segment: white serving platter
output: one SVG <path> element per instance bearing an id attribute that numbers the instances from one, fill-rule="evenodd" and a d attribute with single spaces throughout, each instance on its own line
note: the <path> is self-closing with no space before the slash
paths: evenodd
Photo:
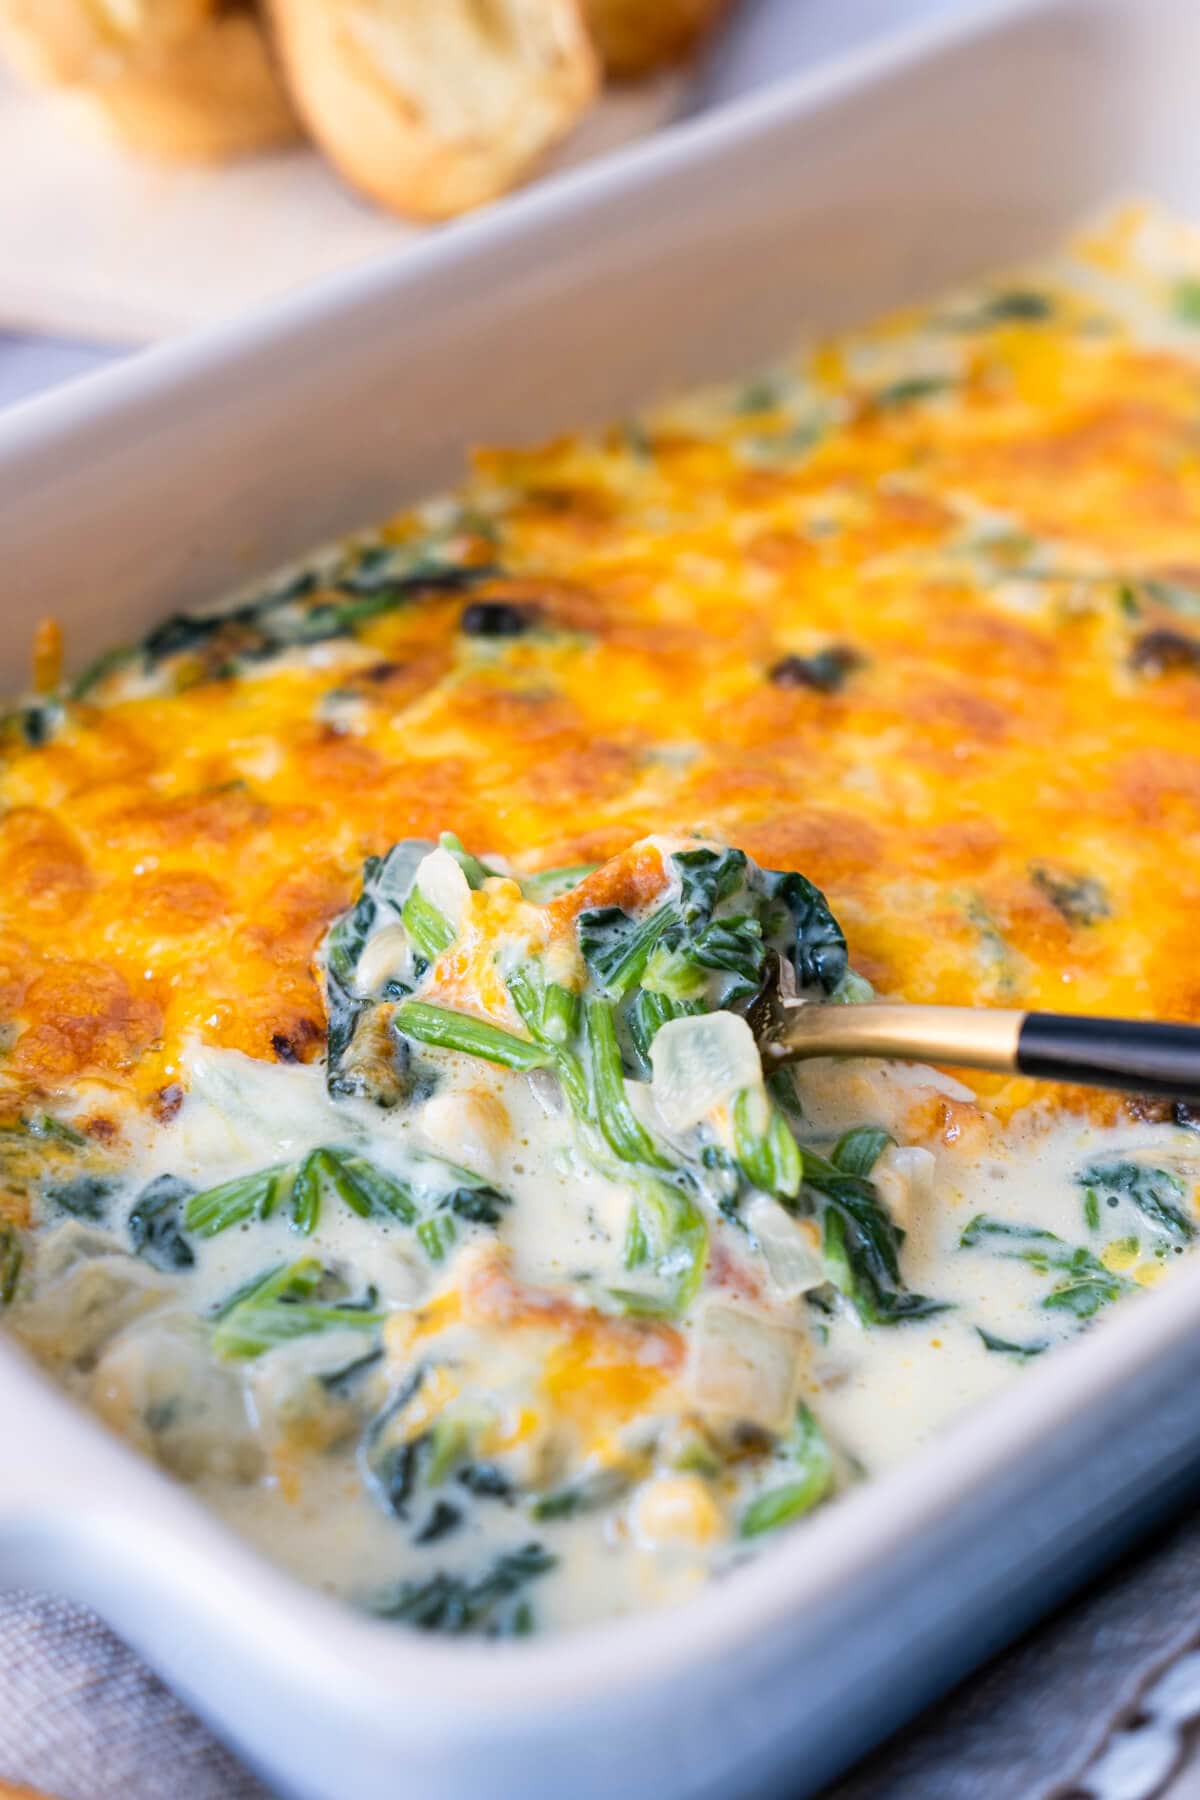
<path id="1" fill-rule="evenodd" d="M 32 622 L 51 610 L 64 622 L 77 661 L 179 605 L 196 604 L 454 477 L 471 441 L 526 439 L 613 416 L 667 388 L 753 366 L 807 330 L 845 321 L 1050 246 L 1077 217 L 1121 191 L 1144 190 L 1200 218 L 1200 11 L 1191 0 L 995 0 L 699 121 L 458 224 L 392 261 L 337 277 L 247 320 L 101 375 L 0 418 L 0 538 L 6 550 L 0 681 L 21 683 Z M 891 1474 L 842 1499 L 753 1565 L 676 1610 L 528 1645 L 428 1641 L 354 1615 L 267 1565 L 179 1489 L 70 1406 L 12 1347 L 0 1347 L 0 1580 L 52 1587 L 94 1605 L 279 1788 L 300 1800 L 526 1800 L 804 1794 L 1019 1630 L 1200 1480 L 1200 1267 L 1063 1350 Z"/>

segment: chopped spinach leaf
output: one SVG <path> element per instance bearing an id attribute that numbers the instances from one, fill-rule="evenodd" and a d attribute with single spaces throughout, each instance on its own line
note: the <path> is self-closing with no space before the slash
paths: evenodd
<path id="1" fill-rule="evenodd" d="M 752 380 L 742 388 L 735 402 L 735 409 L 738 413 L 749 415 L 776 409 L 781 403 L 780 385 L 777 379 L 763 376 Z"/>
<path id="2" fill-rule="evenodd" d="M 190 1183 L 165 1173 L 149 1183 L 138 1196 L 128 1216 L 127 1225 L 135 1254 L 165 1272 L 175 1272 L 194 1266 L 195 1254 L 182 1229 L 180 1216 L 182 1204 L 194 1191 Z"/>
<path id="3" fill-rule="evenodd" d="M 407 1000 L 396 1009 L 393 1020 L 395 1031 L 431 1045 L 451 1049 L 521 1071 L 527 1071 L 553 1064 L 554 1058 L 552 1051 L 484 1020 L 421 1001 Z"/>
<path id="4" fill-rule="evenodd" d="M 449 922 L 439 910 L 425 898 L 415 883 L 410 890 L 401 913 L 402 921 L 415 948 L 427 961 L 433 962 L 454 943 L 456 934 Z"/>
<path id="5" fill-rule="evenodd" d="M 362 1301 L 336 1300 L 328 1303 L 317 1297 L 325 1277 L 319 1260 L 309 1257 L 273 1270 L 231 1295 L 214 1316 L 213 1349 L 224 1360 L 249 1360 L 298 1337 L 331 1330 L 372 1331 L 382 1324 L 385 1314 Z"/>
<path id="6" fill-rule="evenodd" d="M 1063 1242 L 1056 1234 L 1043 1228 L 1002 1220 L 983 1213 L 974 1216 L 962 1233 L 959 1242 L 959 1248 L 974 1248 L 992 1238 L 1008 1239 L 1022 1241 L 1038 1241 L 1058 1244 Z"/>
<path id="7" fill-rule="evenodd" d="M 430 1260 L 436 1264 L 442 1262 L 457 1239 L 457 1231 L 452 1217 L 444 1214 L 432 1216 L 421 1221 L 416 1228 L 417 1237 Z"/>
<path id="8" fill-rule="evenodd" d="M 524 898 L 536 903 L 544 903 L 576 886 L 595 870 L 597 864 L 584 864 L 546 870 L 518 878 Z"/>
<path id="9" fill-rule="evenodd" d="M 1197 1236 L 1197 1221 L 1181 1206 L 1186 1190 L 1180 1177 L 1169 1171 L 1129 1160 L 1101 1161 L 1090 1162 L 1076 1177 L 1078 1183 L 1111 1205 L 1116 1205 L 1122 1198 L 1126 1199 L 1162 1234 L 1178 1241 L 1189 1242 Z"/>
<path id="10" fill-rule="evenodd" d="M 369 1216 L 370 1202 L 365 1202 L 356 1183 L 345 1178 L 338 1162 L 331 1152 L 324 1148 L 308 1153 L 301 1163 L 291 1184 L 289 1211 L 293 1229 L 304 1235 L 310 1235 L 316 1229 L 325 1198 L 339 1198 L 361 1216 Z"/>
<path id="11" fill-rule="evenodd" d="M 794 1473 L 781 1485 L 769 1487 L 751 1502 L 738 1523 L 741 1537 L 754 1537 L 792 1522 L 808 1513 L 827 1498 L 833 1487 L 835 1473 L 832 1452 L 816 1420 L 807 1406 L 801 1405 L 798 1410 L 795 1426 L 780 1448 L 782 1458 Z"/>
<path id="12" fill-rule="evenodd" d="M 0 1306 L 6 1306 L 11 1303 L 15 1295 L 23 1261 L 23 1247 L 17 1228 L 9 1220 L 0 1221 Z"/>
<path id="13" fill-rule="evenodd" d="M 337 1194 L 362 1216 L 392 1217 L 404 1224 L 412 1224 L 417 1216 L 417 1209 L 409 1186 L 365 1156 L 347 1151 L 332 1151 L 327 1153 L 331 1156 L 342 1178 Z M 351 1191 L 356 1192 L 356 1202 L 347 1198 Z"/>
<path id="14" fill-rule="evenodd" d="M 29 1116 L 21 1122 L 30 1135 L 36 1138 L 52 1140 L 68 1148 L 81 1148 L 87 1146 L 88 1138 L 65 1122 L 46 1112 L 37 1112 Z"/>
<path id="15" fill-rule="evenodd" d="M 1023 1344 L 1007 1340 L 992 1333 L 977 1325 L 975 1329 L 984 1346 L 989 1352 L 1008 1355 L 1020 1360 L 1026 1360 L 1042 1353 L 1049 1348 L 1048 1340 L 1037 1340 Z"/>
<path id="16" fill-rule="evenodd" d="M 486 865 L 466 850 L 456 833 L 443 831 L 439 837 L 439 847 L 446 851 L 456 859 L 468 883 L 473 890 L 482 887 L 484 881 L 497 875 L 499 871 Z"/>
<path id="17" fill-rule="evenodd" d="M 825 1256 L 832 1282 L 847 1296 L 866 1323 L 890 1325 L 946 1311 L 948 1304 L 906 1289 L 901 1276 L 898 1257 L 904 1234 L 892 1221 L 870 1180 L 844 1172 L 805 1145 L 802 1152 L 804 1181 L 824 1202 L 823 1236 Z"/>
<path id="18" fill-rule="evenodd" d="M 421 1545 L 436 1541 L 449 1534 L 463 1523 L 463 1510 L 446 1500 L 439 1498 L 435 1502 L 430 1513 L 424 1522 L 413 1534 L 413 1542 Z"/>
<path id="19" fill-rule="evenodd" d="M 383 1347 L 376 1347 L 337 1369 L 319 1374 L 318 1379 L 327 1392 L 340 1398 L 345 1398 L 355 1389 L 367 1372 L 381 1363 L 384 1356 Z"/>
<path id="20" fill-rule="evenodd" d="M 720 850 L 700 849 L 675 853 L 671 860 L 680 884 L 681 896 L 680 906 L 683 922 L 689 926 L 710 920 L 717 905 L 735 894 L 742 885 L 748 869 L 748 860 L 744 852 L 733 848 Z"/>
<path id="21" fill-rule="evenodd" d="M 626 1021 L 631 1039 L 645 1071 L 649 1069 L 650 1049 L 655 1035 L 662 1025 L 670 1020 L 693 1015 L 703 1010 L 698 1002 L 671 998 L 667 995 L 640 988 L 631 1000 L 626 1016 Z"/>
<path id="22" fill-rule="evenodd" d="M 280 1164 L 231 1180 L 189 1196 L 184 1204 L 183 1223 L 185 1229 L 204 1238 L 255 1218 L 264 1219 L 272 1214 L 290 1175 L 289 1166 Z"/>
<path id="23" fill-rule="evenodd" d="M 798 986 L 801 990 L 819 988 L 827 995 L 832 995 L 847 974 L 849 963 L 845 937 L 823 894 L 802 875 L 792 872 L 782 874 L 764 871 L 763 879 L 768 897 L 787 909 L 794 934 L 786 952 L 794 967 Z"/>
<path id="24" fill-rule="evenodd" d="M 1055 309 L 1052 299 L 1044 293 L 1036 290 L 1014 289 L 998 293 L 990 298 L 985 307 L 986 315 L 994 322 L 1039 322 L 1051 317 Z"/>
<path id="25" fill-rule="evenodd" d="M 800 1189 L 803 1167 L 802 1152 L 783 1115 L 760 1087 L 757 1091 L 742 1090 L 735 1098 L 732 1110 L 735 1155 L 743 1174 L 760 1191 L 781 1200 L 793 1200 Z"/>
<path id="26" fill-rule="evenodd" d="M 52 741 L 66 721 L 66 711 L 61 702 L 52 696 L 31 701 L 17 708 L 0 720 L 0 727 L 7 732 L 15 732 L 28 748 L 39 748 Z"/>
<path id="27" fill-rule="evenodd" d="M 515 603 L 499 600 L 481 600 L 473 602 L 464 608 L 460 618 L 460 628 L 465 636 L 480 638 L 509 638 L 526 634 L 538 624 L 539 610 L 536 605 Z"/>
<path id="28" fill-rule="evenodd" d="M 376 1501 L 385 1511 L 400 1519 L 405 1518 L 416 1485 L 418 1465 L 423 1447 L 422 1438 L 416 1438 L 398 1444 L 390 1445 L 380 1454 L 371 1458 L 367 1466 L 368 1486 Z"/>
<path id="29" fill-rule="evenodd" d="M 537 1040 L 564 1049 L 574 1037 L 580 1021 L 582 1009 L 580 996 L 556 982 L 544 980 L 539 963 L 530 961 L 521 965 L 508 976 L 508 986 L 515 1005 L 531 1036 Z"/>
<path id="30" fill-rule="evenodd" d="M 70 698 L 77 700 L 85 699 L 112 674 L 132 661 L 137 652 L 127 646 L 107 650 L 95 658 L 79 675 L 69 689 Z"/>
<path id="31" fill-rule="evenodd" d="M 286 1199 L 293 1228 L 307 1236 L 316 1228 L 325 1202 L 339 1202 L 360 1217 L 391 1217 L 404 1224 L 414 1224 L 419 1210 L 407 1184 L 358 1152 L 325 1146 L 312 1151 L 297 1165 L 280 1164 L 234 1179 L 197 1194 L 189 1194 L 184 1203 L 183 1221 L 185 1229 L 207 1237 L 251 1220 L 269 1218 Z M 471 1180 L 467 1172 L 445 1165 L 454 1178 Z"/>
<path id="32" fill-rule="evenodd" d="M 785 688 L 805 688 L 827 695 L 839 694 L 850 675 L 863 665 L 864 659 L 858 651 L 849 646 L 834 645 L 808 656 L 790 655 L 773 664 L 768 672 L 768 678 L 773 685 Z"/>
<path id="33" fill-rule="evenodd" d="M 492 1635 L 522 1634 L 530 1628 L 530 1615 L 507 1606 L 527 1584 L 556 1566 L 557 1559 L 538 1543 L 531 1543 L 501 1554 L 486 1572 L 473 1580 L 439 1571 L 427 1579 L 407 1581 L 375 1600 L 371 1609 L 380 1617 L 426 1631 L 456 1636 L 482 1630 Z"/>
<path id="34" fill-rule="evenodd" d="M 219 613 L 204 614 L 176 613 L 154 628 L 137 646 L 144 668 L 151 672 L 178 656 L 198 659 L 200 680 L 237 672 L 242 661 L 260 661 L 295 647 L 351 635 L 371 619 L 415 601 L 423 593 L 459 591 L 497 573 L 495 566 L 457 564 L 441 554 L 416 555 L 376 543 L 359 549 L 340 567 L 323 573 L 307 569 L 283 585 Z M 88 675 L 92 686 L 107 669 Z"/>
<path id="35" fill-rule="evenodd" d="M 615 1155 L 625 1162 L 670 1167 L 670 1163 L 635 1116 L 626 1095 L 613 1008 L 603 1000 L 589 999 L 583 1004 L 590 1090 L 595 1116 L 601 1132 Z"/>
<path id="36" fill-rule="evenodd" d="M 1131 1284 L 1121 1276 L 1109 1270 L 1085 1248 L 1078 1248 L 1065 1258 L 1043 1259 L 1028 1251 L 1023 1258 L 1043 1274 L 1048 1268 L 1059 1273 L 1062 1277 L 1041 1303 L 1043 1309 L 1068 1312 L 1081 1321 L 1090 1319 L 1103 1307 L 1130 1291 Z"/>
<path id="37" fill-rule="evenodd" d="M 654 1288 L 610 1289 L 610 1298 L 624 1311 L 634 1316 L 673 1317 L 683 1313 L 699 1291 L 708 1257 L 709 1239 L 705 1216 L 688 1194 L 671 1183 L 648 1175 L 636 1182 L 626 1235 L 625 1266 L 632 1272 L 646 1271 L 655 1283 Z"/>
<path id="38" fill-rule="evenodd" d="M 431 1541 L 461 1522 L 462 1508 L 438 1492 L 450 1479 L 477 1498 L 509 1500 L 513 1496 L 510 1482 L 496 1466 L 472 1460 L 472 1450 L 478 1435 L 479 1420 L 454 1408 L 441 1412 L 429 1428 L 409 1433 L 405 1420 L 407 1409 L 421 1395 L 428 1371 L 422 1366 L 369 1426 L 358 1456 L 365 1486 L 384 1511 L 405 1521 L 419 1499 L 432 1501 L 424 1523 L 414 1533 L 415 1543 Z"/>
<path id="39" fill-rule="evenodd" d="M 1040 324 L 1054 315 L 1055 305 L 1053 299 L 1042 291 L 1029 289 L 1001 290 L 989 297 L 978 307 L 947 322 L 952 328 L 961 331 L 975 331 L 1003 324 Z"/>
<path id="40" fill-rule="evenodd" d="M 455 1480 L 475 1497 L 509 1500 L 513 1497 L 513 1484 L 505 1473 L 496 1464 L 484 1462 L 472 1462 L 455 1470 Z"/>
<path id="41" fill-rule="evenodd" d="M 487 1183 L 481 1183 L 475 1186 L 464 1186 L 454 1189 L 440 1204 L 465 1222 L 495 1226 L 501 1222 L 501 1208 L 511 1204 L 509 1197 Z"/>
<path id="42" fill-rule="evenodd" d="M 621 998 L 640 981 L 652 950 L 671 920 L 671 910 L 665 906 L 642 921 L 636 920 L 616 906 L 583 910 L 578 916 L 577 929 L 579 946 L 595 984 L 611 998 Z"/>
<path id="43" fill-rule="evenodd" d="M 804 1114 L 796 1087 L 793 1068 L 784 1066 L 773 1070 L 767 1074 L 765 1084 L 769 1093 L 781 1109 L 790 1117 L 799 1122 L 803 1121 Z"/>
<path id="44" fill-rule="evenodd" d="M 1090 1319 L 1101 1308 L 1130 1290 L 1131 1282 L 1109 1269 L 1086 1248 L 1074 1248 L 1046 1229 L 999 1220 L 980 1213 L 969 1224 L 960 1239 L 960 1248 L 988 1246 L 1005 1259 L 1023 1261 L 1038 1274 L 1059 1277 L 1050 1293 L 1040 1302 L 1042 1309 L 1068 1312 L 1080 1320 Z"/>
<path id="45" fill-rule="evenodd" d="M 1044 863 L 1030 865 L 1030 876 L 1034 884 L 1070 925 L 1091 926 L 1110 916 L 1112 909 L 1104 886 L 1097 878 L 1056 868 Z"/>
<path id="46" fill-rule="evenodd" d="M 847 1131 L 838 1141 L 829 1159 L 835 1168 L 846 1174 L 866 1178 L 870 1176 L 880 1155 L 895 1142 L 890 1133 L 878 1127 L 860 1126 Z"/>
<path id="47" fill-rule="evenodd" d="M 875 406 L 880 410 L 891 411 L 906 408 L 915 403 L 945 394 L 956 385 L 954 380 L 944 375 L 926 374 L 902 378 L 876 391 L 872 397 Z"/>
<path id="48" fill-rule="evenodd" d="M 563 1486 L 538 1496 L 530 1505 L 531 1515 L 540 1522 L 573 1517 L 581 1513 L 593 1511 L 609 1505 L 627 1493 L 633 1479 L 630 1471 L 615 1465 L 593 1471 Z"/>
<path id="49" fill-rule="evenodd" d="M 82 1174 L 63 1182 L 52 1183 L 44 1189 L 46 1199 L 74 1217 L 93 1223 L 103 1222 L 107 1215 L 110 1198 L 117 1184 L 112 1179 Z"/>

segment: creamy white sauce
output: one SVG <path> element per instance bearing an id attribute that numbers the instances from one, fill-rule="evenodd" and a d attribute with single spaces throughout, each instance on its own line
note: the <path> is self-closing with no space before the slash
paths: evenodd
<path id="1" fill-rule="evenodd" d="M 72 1222 L 44 1236 L 32 1293 L 14 1311 L 13 1325 L 112 1423 L 186 1479 L 265 1552 L 326 1589 L 368 1604 L 394 1582 L 438 1569 L 470 1577 L 499 1552 L 539 1540 L 559 1561 L 531 1587 L 541 1626 L 561 1626 L 677 1600 L 744 1548 L 732 1531 L 737 1493 L 721 1499 L 722 1531 L 704 1543 L 654 1534 L 654 1518 L 670 1511 L 672 1476 L 659 1470 L 604 1510 L 533 1523 L 525 1500 L 476 1500 L 445 1539 L 423 1546 L 364 1490 L 358 1447 L 364 1420 L 381 1407 L 398 1374 L 390 1359 L 367 1371 L 339 1427 L 273 1462 L 290 1404 L 304 1406 L 306 1385 L 361 1358 L 374 1339 L 352 1329 L 302 1340 L 247 1363 L 215 1365 L 190 1324 L 264 1269 L 307 1252 L 346 1272 L 353 1288 L 372 1282 L 387 1310 L 417 1311 L 456 1264 L 431 1267 L 408 1229 L 326 1204 L 314 1236 L 301 1241 L 283 1215 L 197 1241 L 194 1269 L 161 1275 L 123 1253 L 118 1202 L 109 1256 L 74 1265 L 115 1276 L 127 1315 L 104 1316 L 66 1289 L 54 1246 L 91 1230 Z M 987 1149 L 938 1148 L 930 1191 L 907 1211 L 903 1267 L 908 1286 L 948 1302 L 951 1310 L 895 1327 L 864 1326 L 844 1304 L 830 1317 L 798 1297 L 770 1315 L 796 1356 L 797 1386 L 834 1446 L 843 1482 L 875 1474 L 915 1451 L 959 1412 L 1028 1372 L 1021 1359 L 985 1348 L 978 1329 L 1018 1344 L 1061 1342 L 1080 1323 L 1041 1306 L 1053 1279 L 987 1248 L 959 1249 L 964 1228 L 976 1213 L 1051 1230 L 1072 1245 L 1139 1236 L 1134 1267 L 1167 1273 L 1179 1256 L 1122 1202 L 1088 1232 L 1077 1171 L 1094 1157 L 1148 1159 L 1196 1177 L 1194 1140 L 1171 1126 L 1136 1125 L 1110 1131 L 1076 1119 L 1044 1125 L 1033 1119 L 991 1136 Z M 435 1099 L 408 1110 L 328 1102 L 320 1068 L 263 1066 L 233 1052 L 195 1046 L 190 1057 L 191 1091 L 174 1122 L 145 1134 L 124 1181 L 128 1197 L 164 1173 L 206 1186 L 331 1142 L 363 1148 L 382 1167 L 403 1175 L 413 1154 L 437 1147 L 484 1160 L 471 1112 L 481 1092 L 501 1103 L 512 1125 L 489 1170 L 512 1199 L 497 1228 L 461 1227 L 456 1256 L 497 1239 L 511 1253 L 513 1277 L 589 1303 L 622 1281 L 628 1189 L 585 1164 L 546 1081 L 497 1070 L 454 1052 L 434 1052 L 444 1078 Z M 824 1143 L 864 1120 L 895 1128 L 922 1095 L 963 1090 L 930 1071 L 814 1063 L 798 1078 L 807 1135 Z M 476 1397 L 514 1414 L 531 1380 L 530 1355 L 517 1334 L 499 1355 L 493 1350 Z M 713 1217 L 713 1252 L 763 1276 L 763 1263 L 741 1229 Z M 146 1424 L 155 1404 L 175 1404 L 191 1384 L 200 1398 L 184 1426 L 157 1432 Z M 464 1142 L 431 1144 L 426 1117 L 432 1109 L 443 1129 L 458 1107 Z M 95 1346 L 63 1313 L 63 1304 L 97 1323 Z"/>

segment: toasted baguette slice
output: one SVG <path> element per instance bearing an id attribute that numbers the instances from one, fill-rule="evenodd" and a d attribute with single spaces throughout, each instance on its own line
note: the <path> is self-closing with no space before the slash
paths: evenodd
<path id="1" fill-rule="evenodd" d="M 730 0 L 582 0 L 584 17 L 607 74 L 615 79 L 635 79 L 686 58 L 728 4 Z"/>
<path id="2" fill-rule="evenodd" d="M 280 52 L 294 98 L 311 132 L 346 178 L 392 210 L 428 218 L 448 217 L 491 199 L 520 180 L 585 111 L 597 87 L 598 65 L 574 0 L 269 0 Z"/>
<path id="3" fill-rule="evenodd" d="M 250 7 L 229 8 L 218 0 L 0 0 L 0 40 L 13 63 L 31 79 L 61 88 L 77 109 L 94 116 L 112 136 L 136 151 L 167 160 L 223 160 L 288 142 L 299 136 L 298 121 L 273 62 L 261 21 Z"/>
<path id="4" fill-rule="evenodd" d="M 102 82 L 74 90 L 82 106 L 93 113 L 109 134 L 136 152 L 168 161 L 219 162 L 285 145 L 301 135 L 298 119 L 274 64 L 259 20 L 248 13 L 235 12 L 213 18 L 181 45 L 141 58 Z"/>
<path id="5" fill-rule="evenodd" d="M 121 0 L 0 0 L 0 39 L 9 62 L 31 81 L 55 85 L 91 84 L 103 80 L 145 54 L 157 54 L 180 45 L 208 23 L 214 11 L 213 0 L 132 0 L 122 6 Z"/>

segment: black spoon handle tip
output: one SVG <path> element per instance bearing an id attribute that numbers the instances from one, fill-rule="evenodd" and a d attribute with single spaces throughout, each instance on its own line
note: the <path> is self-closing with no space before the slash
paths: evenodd
<path id="1" fill-rule="evenodd" d="M 1071 1016 L 1036 1012 L 1026 1015 L 1019 1032 L 1016 1058 L 1017 1070 L 1030 1076 L 1138 1092 L 1189 1098 L 1200 1097 L 1200 1028 L 1182 1025 Z"/>

